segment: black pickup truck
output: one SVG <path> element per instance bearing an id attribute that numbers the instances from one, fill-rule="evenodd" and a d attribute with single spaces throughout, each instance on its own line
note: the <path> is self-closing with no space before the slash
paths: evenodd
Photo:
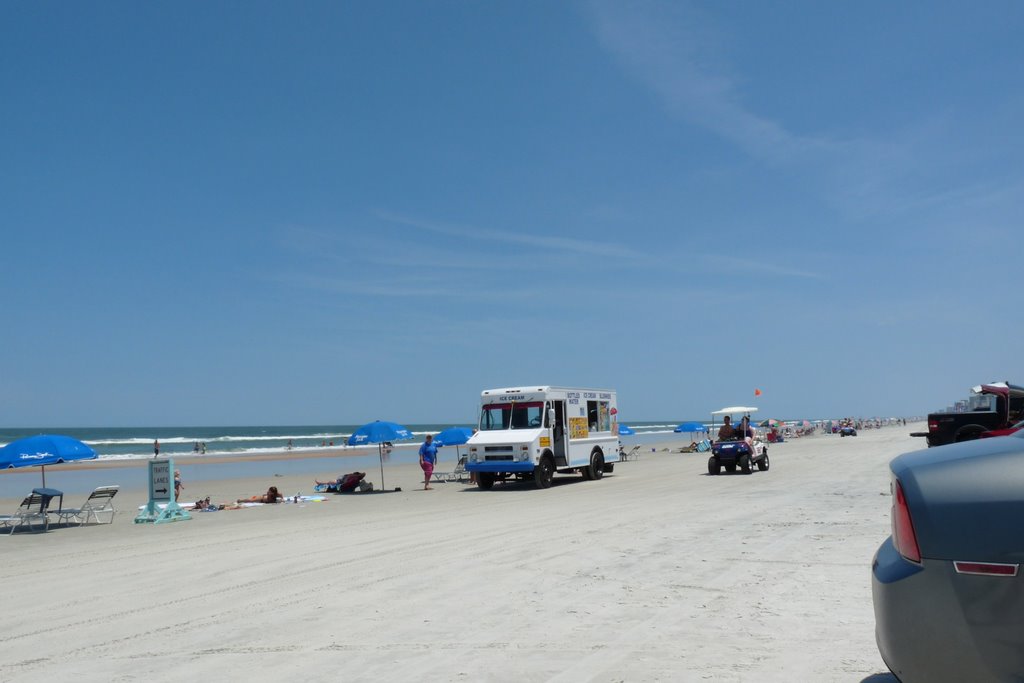
<path id="1" fill-rule="evenodd" d="M 943 412 L 929 414 L 927 419 L 928 431 L 912 433 L 911 436 L 925 436 L 929 447 L 977 439 L 985 431 L 1007 428 L 1024 418 L 1024 388 L 1003 381 L 972 387 L 966 412 Z"/>

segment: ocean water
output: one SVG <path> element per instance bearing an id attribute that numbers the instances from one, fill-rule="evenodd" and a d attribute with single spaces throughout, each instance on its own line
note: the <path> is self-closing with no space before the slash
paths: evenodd
<path id="1" fill-rule="evenodd" d="M 153 457 L 154 440 L 160 441 L 160 455 L 164 457 L 214 455 L 218 456 L 247 455 L 282 451 L 291 446 L 290 452 L 296 457 L 326 448 L 347 448 L 346 441 L 360 425 L 316 425 L 312 426 L 129 427 L 98 428 L 56 427 L 34 428 L 0 428 L 0 447 L 14 440 L 38 434 L 63 434 L 83 441 L 96 451 L 100 460 L 133 460 Z M 636 422 L 629 425 L 637 432 L 636 436 L 622 437 L 624 442 L 637 443 L 648 437 L 662 438 L 671 434 L 678 423 L 650 422 Z M 474 426 L 469 424 L 447 424 L 415 424 L 405 425 L 414 435 L 416 445 L 427 434 L 435 434 L 451 426 Z M 200 454 L 194 451 L 196 444 L 200 445 Z"/>

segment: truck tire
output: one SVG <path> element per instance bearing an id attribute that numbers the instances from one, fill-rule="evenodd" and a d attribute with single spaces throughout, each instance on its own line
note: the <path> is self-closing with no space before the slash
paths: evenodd
<path id="1" fill-rule="evenodd" d="M 708 461 L 708 471 L 709 475 L 719 475 L 721 471 L 721 465 L 715 457 L 711 456 Z"/>
<path id="2" fill-rule="evenodd" d="M 757 464 L 759 471 L 767 471 L 770 465 L 769 460 L 767 453 L 766 452 L 764 456 L 761 460 L 757 461 Z"/>
<path id="3" fill-rule="evenodd" d="M 969 425 L 966 425 L 958 429 L 954 437 L 954 443 L 958 443 L 966 441 L 978 439 L 981 433 L 988 430 L 987 428 L 976 424 Z"/>
<path id="4" fill-rule="evenodd" d="M 604 474 L 604 459 L 603 455 L 599 450 L 595 450 L 591 455 L 587 478 L 591 480 L 600 480 Z"/>
<path id="5" fill-rule="evenodd" d="M 477 483 L 479 488 L 483 490 L 489 490 L 492 488 L 496 478 L 495 474 L 491 472 L 477 472 Z"/>
<path id="6" fill-rule="evenodd" d="M 555 469 L 552 457 L 544 455 L 541 459 L 540 463 L 534 468 L 534 481 L 537 488 L 546 489 L 551 486 Z"/>
<path id="7" fill-rule="evenodd" d="M 746 454 L 741 457 L 739 462 L 741 470 L 743 474 L 751 474 L 751 458 L 749 454 Z"/>

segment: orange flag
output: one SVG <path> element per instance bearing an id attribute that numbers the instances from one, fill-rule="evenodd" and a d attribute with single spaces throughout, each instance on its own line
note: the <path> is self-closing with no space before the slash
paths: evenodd
<path id="1" fill-rule="evenodd" d="M 760 396 L 762 393 L 760 389 L 755 389 L 754 393 L 755 397 Z"/>

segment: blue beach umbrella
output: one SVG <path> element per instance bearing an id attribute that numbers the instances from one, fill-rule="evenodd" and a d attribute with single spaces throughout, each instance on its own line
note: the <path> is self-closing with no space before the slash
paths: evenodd
<path id="1" fill-rule="evenodd" d="M 405 440 L 413 438 L 412 433 L 405 427 L 396 423 L 378 420 L 374 422 L 363 425 L 352 434 L 347 441 L 348 445 L 353 446 L 365 445 L 374 443 L 378 445 L 381 473 L 381 490 L 384 490 L 383 457 L 383 443 L 400 440 Z"/>
<path id="2" fill-rule="evenodd" d="M 620 423 L 618 427 L 618 432 L 619 436 L 635 435 L 636 433 L 635 431 L 626 425 Z"/>
<path id="3" fill-rule="evenodd" d="M 462 427 L 451 427 L 440 432 L 434 438 L 434 442 L 441 446 L 456 445 L 457 458 L 461 458 L 461 454 L 459 450 L 458 446 L 466 443 L 473 433 L 472 428 Z"/>
<path id="4" fill-rule="evenodd" d="M 464 427 L 451 427 L 440 432 L 434 437 L 434 441 L 443 446 L 465 444 L 472 435 L 474 431 L 470 428 Z"/>
<path id="5" fill-rule="evenodd" d="M 45 466 L 97 458 L 97 454 L 92 448 L 80 441 L 71 437 L 60 435 L 38 435 L 17 440 L 8 444 L 0 450 L 0 469 L 16 468 L 34 466 L 42 466 L 42 483 L 45 488 Z"/>
<path id="6" fill-rule="evenodd" d="M 703 432 L 707 431 L 707 427 L 703 423 L 693 422 L 686 422 L 677 426 L 673 431 L 677 433 L 684 433 Z"/>

